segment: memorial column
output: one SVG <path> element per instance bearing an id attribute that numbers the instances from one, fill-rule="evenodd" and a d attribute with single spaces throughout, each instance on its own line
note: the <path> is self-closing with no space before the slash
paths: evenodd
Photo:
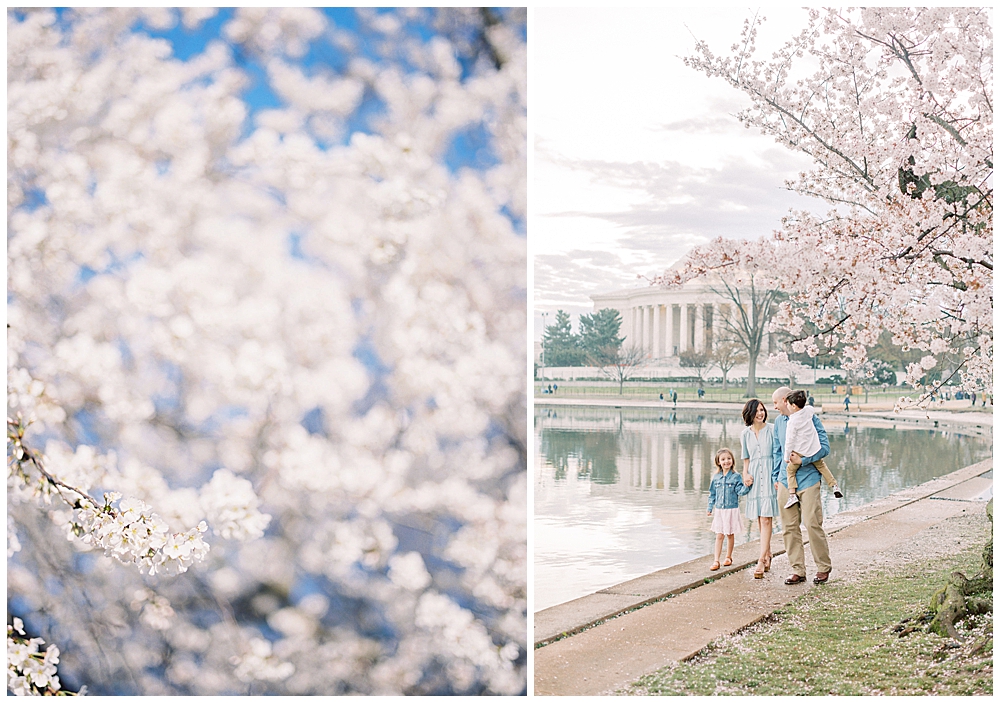
<path id="1" fill-rule="evenodd" d="M 653 317 L 652 354 L 653 358 L 658 358 L 662 356 L 661 327 L 661 306 L 655 303 L 652 307 Z"/>
<path id="2" fill-rule="evenodd" d="M 695 350 L 699 352 L 705 351 L 705 305 L 702 301 L 695 304 Z"/>
<path id="3" fill-rule="evenodd" d="M 673 303 L 669 303 L 665 305 L 665 356 L 670 357 L 674 356 L 674 352 L 673 347 L 675 343 L 673 336 Z"/>
<path id="4" fill-rule="evenodd" d="M 687 302 L 680 303 L 680 338 L 677 351 L 681 354 L 687 351 L 690 343 L 689 308 Z"/>

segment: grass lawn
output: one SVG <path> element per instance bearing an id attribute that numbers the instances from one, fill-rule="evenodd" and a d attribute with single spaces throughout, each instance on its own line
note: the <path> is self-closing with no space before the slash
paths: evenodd
<path id="1" fill-rule="evenodd" d="M 620 693 L 635 695 L 993 695 L 992 615 L 970 618 L 961 625 L 968 641 L 956 647 L 954 641 L 918 630 L 902 637 L 895 630 L 902 619 L 922 616 L 933 593 L 946 582 L 951 571 L 960 570 L 968 576 L 978 573 L 983 548 L 979 545 L 946 560 L 925 565 L 911 564 L 896 572 L 874 572 L 858 582 L 833 583 L 812 590 L 762 622 L 737 635 L 719 640 L 691 661 L 683 662 L 645 677 Z"/>
<path id="2" fill-rule="evenodd" d="M 543 393 L 544 389 L 552 385 L 552 381 L 541 382 L 536 380 L 533 385 L 535 398 L 541 401 L 551 397 L 562 398 L 591 399 L 658 400 L 660 392 L 667 397 L 670 390 L 677 390 L 679 402 L 716 402 L 743 403 L 748 399 L 744 396 L 745 386 L 731 384 L 726 391 L 718 386 L 706 385 L 704 398 L 697 395 L 697 384 L 689 383 L 681 384 L 651 381 L 635 381 L 626 383 L 621 394 L 616 384 L 581 381 L 554 381 L 559 388 L 553 396 Z M 896 387 L 885 390 L 878 388 L 852 397 L 852 410 L 858 410 L 860 405 L 873 404 L 890 406 L 904 396 L 913 395 L 912 389 Z M 814 395 L 817 404 L 825 406 L 830 410 L 843 410 L 843 395 L 831 393 L 830 385 L 797 384 L 798 388 L 807 389 Z M 770 402 L 771 393 L 779 386 L 773 384 L 757 384 L 755 397 Z M 948 409 L 970 409 L 970 400 L 947 402 Z M 987 405 L 985 410 L 977 400 L 976 410 L 992 412 L 992 405 Z M 671 406 L 668 399 L 666 405 Z"/>

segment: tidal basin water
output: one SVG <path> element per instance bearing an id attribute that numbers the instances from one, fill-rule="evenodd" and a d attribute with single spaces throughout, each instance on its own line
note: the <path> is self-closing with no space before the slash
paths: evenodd
<path id="1" fill-rule="evenodd" d="M 731 448 L 741 469 L 740 435 L 744 427 L 738 410 L 702 411 L 539 406 L 535 408 L 534 517 L 534 611 L 538 611 L 642 575 L 711 553 L 715 539 L 706 510 L 715 451 L 723 447 Z M 968 435 L 956 430 L 929 430 L 869 421 L 826 418 L 824 422 L 832 449 L 827 461 L 846 495 L 839 501 L 823 486 L 824 515 L 830 516 L 991 457 L 993 438 Z M 737 545 L 758 538 L 757 528 L 744 519 L 746 530 L 736 536 Z M 769 422 L 773 422 L 775 412 L 769 409 Z M 776 525 L 774 539 L 781 543 Z"/>

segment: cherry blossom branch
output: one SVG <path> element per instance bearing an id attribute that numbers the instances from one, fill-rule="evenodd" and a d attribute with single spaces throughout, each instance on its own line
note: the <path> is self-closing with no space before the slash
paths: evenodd
<path id="1" fill-rule="evenodd" d="M 80 500 L 70 501 L 63 495 L 60 489 L 64 489 L 74 492 L 95 506 L 100 502 L 84 491 L 68 484 L 52 476 L 44 467 L 37 453 L 23 443 L 23 436 L 27 426 L 23 421 L 19 413 L 16 421 L 8 417 L 7 421 L 8 439 L 12 446 L 14 459 L 20 468 L 24 458 L 27 458 L 40 474 L 42 478 L 58 491 L 60 498 L 66 502 L 70 507 L 80 508 Z M 27 473 L 22 473 L 27 479 Z"/>
<path id="2" fill-rule="evenodd" d="M 30 695 L 41 696 L 73 696 L 86 694 L 86 686 L 76 693 L 62 689 L 56 666 L 59 662 L 59 648 L 54 644 L 50 644 L 43 652 L 38 650 L 45 640 L 38 638 L 29 638 L 24 631 L 24 625 L 20 618 L 14 617 L 11 624 L 7 625 L 7 661 L 8 673 L 7 684 L 8 690 L 18 696 Z"/>
<path id="3" fill-rule="evenodd" d="M 209 546 L 201 537 L 208 525 L 203 521 L 196 527 L 181 533 L 171 533 L 165 521 L 149 509 L 143 501 L 132 498 L 122 499 L 120 492 L 105 493 L 103 502 L 55 477 L 45 469 L 39 456 L 22 441 L 25 427 L 22 422 L 8 419 L 8 439 L 13 447 L 11 460 L 25 484 L 30 484 L 31 476 L 24 468 L 26 461 L 36 468 L 43 481 L 56 488 L 60 496 L 73 510 L 73 516 L 65 522 L 69 540 L 80 539 L 84 544 L 104 550 L 105 555 L 127 564 L 133 563 L 150 575 L 160 572 L 171 574 L 182 573 L 208 553 Z M 80 499 L 70 502 L 62 493 L 63 488 L 79 495 Z M 120 501 L 117 509 L 111 504 Z"/>

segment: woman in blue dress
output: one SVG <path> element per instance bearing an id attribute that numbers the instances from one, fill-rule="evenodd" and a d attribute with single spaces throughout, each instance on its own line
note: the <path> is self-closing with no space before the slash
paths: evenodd
<path id="1" fill-rule="evenodd" d="M 752 488 L 746 498 L 746 517 L 751 520 L 757 520 L 760 533 L 760 556 L 753 576 L 758 579 L 763 578 L 764 572 L 769 571 L 772 556 L 770 546 L 774 518 L 778 516 L 777 492 L 771 477 L 773 457 L 774 425 L 767 424 L 767 409 L 759 399 L 750 399 L 742 409 L 742 417 L 746 426 L 741 435 L 744 483 Z"/>

